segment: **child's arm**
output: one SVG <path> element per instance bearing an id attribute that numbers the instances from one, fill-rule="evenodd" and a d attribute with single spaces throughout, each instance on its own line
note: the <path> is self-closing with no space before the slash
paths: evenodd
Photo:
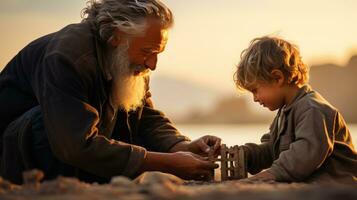
<path id="1" fill-rule="evenodd" d="M 274 161 L 271 168 L 267 170 L 274 175 L 277 181 L 301 181 L 305 179 L 309 176 L 324 163 L 325 159 L 332 153 L 334 140 L 334 132 L 333 131 L 334 121 L 328 121 L 322 112 L 316 108 L 311 107 L 300 113 L 296 113 L 297 118 L 295 132 L 295 141 L 291 143 L 288 150 L 281 152 L 278 159 Z"/>
<path id="2" fill-rule="evenodd" d="M 249 143 L 243 145 L 244 151 L 247 159 L 247 169 L 250 174 L 254 174 L 258 173 L 262 170 L 267 168 L 270 167 L 273 161 L 272 147 L 270 139 L 270 134 L 264 134 L 262 138 L 262 143 L 258 145 L 259 144 Z"/>

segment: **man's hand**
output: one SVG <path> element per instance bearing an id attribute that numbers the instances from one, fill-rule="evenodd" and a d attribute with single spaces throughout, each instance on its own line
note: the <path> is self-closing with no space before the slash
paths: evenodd
<path id="1" fill-rule="evenodd" d="M 212 163 L 214 162 L 208 161 L 208 157 L 202 157 L 193 153 L 189 152 L 162 153 L 152 152 L 148 152 L 141 167 L 141 172 L 148 171 L 160 171 L 166 173 L 170 173 L 175 175 L 181 178 L 189 180 L 193 179 L 196 180 L 208 180 L 212 178 L 211 173 L 213 169 L 218 168 L 218 164 Z"/>
<path id="2" fill-rule="evenodd" d="M 212 179 L 211 174 L 212 170 L 219 167 L 218 164 L 212 163 L 214 162 L 209 161 L 207 157 L 202 157 L 193 153 L 189 152 L 175 152 L 171 158 L 170 166 L 170 173 L 174 174 L 184 179 L 204 180 L 208 180 Z"/>
<path id="3" fill-rule="evenodd" d="M 189 151 L 197 154 L 207 156 L 211 151 L 214 155 L 218 155 L 219 151 L 220 151 L 221 139 L 215 136 L 207 135 L 193 141 L 189 144 L 188 149 Z"/>
<path id="4" fill-rule="evenodd" d="M 207 135 L 190 142 L 187 142 L 187 141 L 179 143 L 173 147 L 170 151 L 172 152 L 183 151 L 187 151 L 204 156 L 208 156 L 209 152 L 216 156 L 219 154 L 221 143 L 221 139 L 215 136 Z"/>

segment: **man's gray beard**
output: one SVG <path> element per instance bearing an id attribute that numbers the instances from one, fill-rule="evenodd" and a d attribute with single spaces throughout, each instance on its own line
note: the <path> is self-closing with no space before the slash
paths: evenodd
<path id="1" fill-rule="evenodd" d="M 112 79 L 112 87 L 110 95 L 110 102 L 114 110 L 121 109 L 128 112 L 136 110 L 139 107 L 143 105 L 143 100 L 145 96 L 146 92 L 146 82 L 145 77 L 149 76 L 149 70 L 142 66 L 134 65 L 130 65 L 129 59 L 127 51 L 127 45 L 119 45 L 116 49 L 112 50 L 111 56 L 111 60 L 109 64 L 109 73 Z M 134 75 L 135 70 L 142 72 L 138 75 Z"/>

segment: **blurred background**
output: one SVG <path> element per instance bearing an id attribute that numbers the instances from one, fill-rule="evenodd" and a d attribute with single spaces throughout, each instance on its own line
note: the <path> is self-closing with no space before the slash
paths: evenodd
<path id="1" fill-rule="evenodd" d="M 279 36 L 299 45 L 304 61 L 311 67 L 310 84 L 332 104 L 339 109 L 348 123 L 356 146 L 357 118 L 356 90 L 357 80 L 357 13 L 357 0 L 317 0 L 313 1 L 303 0 L 296 1 L 286 0 L 189 0 L 163 0 L 172 10 L 175 16 L 175 27 L 171 30 L 169 41 L 165 52 L 160 54 L 158 66 L 152 77 L 151 89 L 156 107 L 166 113 L 183 133 L 192 137 L 193 139 L 205 134 L 213 134 L 223 138 L 223 142 L 229 145 L 251 142 L 259 142 L 260 136 L 267 131 L 275 114 L 253 103 L 250 93 L 238 94 L 234 86 L 233 75 L 241 53 L 253 38 L 265 35 Z M 16 53 L 33 40 L 43 35 L 54 32 L 71 23 L 77 23 L 81 21 L 80 13 L 87 3 L 83 0 L 0 0 L 0 70 L 4 67 Z"/>

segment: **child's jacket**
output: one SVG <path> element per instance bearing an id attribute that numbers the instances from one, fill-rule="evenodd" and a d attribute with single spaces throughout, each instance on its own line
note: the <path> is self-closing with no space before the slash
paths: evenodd
<path id="1" fill-rule="evenodd" d="M 247 157 L 248 172 L 254 174 L 266 168 L 275 175 L 278 181 L 305 181 L 307 182 L 316 181 L 320 182 L 325 181 L 352 182 L 357 183 L 357 154 L 352 143 L 351 135 L 341 114 L 318 93 L 314 91 L 308 86 L 304 86 L 300 90 L 292 103 L 284 108 L 280 109 L 270 128 L 270 133 L 263 135 L 261 145 L 249 143 L 243 146 Z"/>

